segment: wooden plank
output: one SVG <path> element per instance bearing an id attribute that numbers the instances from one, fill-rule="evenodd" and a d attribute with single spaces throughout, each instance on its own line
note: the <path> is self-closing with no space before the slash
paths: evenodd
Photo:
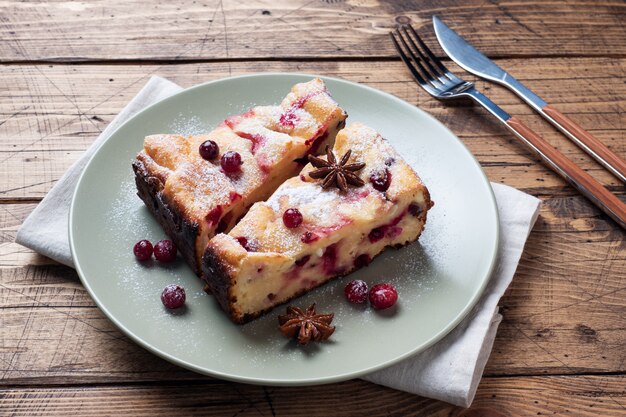
<path id="1" fill-rule="evenodd" d="M 531 234 L 515 278 L 500 305 L 504 318 L 486 371 L 487 375 L 500 375 L 544 373 L 555 374 L 626 372 L 626 329 L 621 325 L 626 314 L 626 253 L 623 248 L 624 234 L 581 197 L 553 198 L 544 201 L 537 225 Z M 95 307 L 73 270 L 59 265 L 12 242 L 17 228 L 36 204 L 2 204 L 0 212 L 0 226 L 3 233 L 0 245 L 0 338 L 3 342 L 0 352 L 0 370 L 5 370 L 4 381 L 13 384 L 41 384 L 131 381 L 152 381 L 162 379 L 193 379 L 198 377 L 158 359 L 126 339 Z"/>
<path id="2" fill-rule="evenodd" d="M 195 383 L 146 385 L 10 388 L 0 390 L 0 412 L 14 416 L 65 416 L 69 413 L 79 413 L 84 416 L 118 415 L 132 410 L 134 416 L 265 416 L 360 416 L 364 415 L 490 417 L 553 415 L 602 416 L 622 416 L 626 402 L 624 387 L 624 376 L 562 376 L 553 377 L 483 378 L 472 407 L 466 410 L 441 402 L 424 398 L 360 381 L 352 381 L 326 386 L 304 387 L 263 387 L 214 381 L 206 381 Z"/>
<path id="3" fill-rule="evenodd" d="M 474 0 L 460 3 L 449 0 L 375 2 L 368 0 L 348 1 L 294 0 L 237 2 L 232 0 L 207 0 L 178 3 L 159 1 L 144 7 L 120 0 L 114 0 L 103 3 L 88 1 L 77 3 L 61 1 L 22 2 L 10 0 L 1 4 L 0 60 L 7 62 L 39 60 L 65 61 L 114 60 L 198 60 L 266 58 L 395 57 L 387 33 L 394 27 L 398 16 L 408 16 L 429 41 L 434 41 L 430 18 L 435 13 L 490 56 L 623 56 L 626 52 L 626 33 L 622 24 L 626 16 L 626 7 L 622 1 L 586 2 L 503 1 L 489 2 Z"/>
<path id="4" fill-rule="evenodd" d="M 0 111 L 0 198 L 41 198 L 69 166 L 142 86 L 151 74 L 160 74 L 186 86 L 234 74 L 269 71 L 316 72 L 367 84 L 395 95 L 417 105 L 432 114 L 458 134 L 483 165 L 491 180 L 505 183 L 537 194 L 576 193 L 553 173 L 536 162 L 516 139 L 483 111 L 464 102 L 452 106 L 434 100 L 417 88 L 400 62 L 368 62 L 367 66 L 359 62 L 271 62 L 192 64 L 168 66 L 71 65 L 9 66 L 0 71 L 0 83 L 9 87 L 0 92 L 0 98 L 5 104 Z M 501 60 L 501 65 L 510 69 L 548 100 L 576 119 L 619 154 L 626 157 L 626 131 L 625 126 L 626 84 L 614 81 L 626 71 L 626 59 L 546 59 L 529 60 Z M 509 92 L 481 81 L 478 86 L 489 90 L 489 94 L 509 112 L 522 118 L 547 139 L 614 191 L 624 190 L 618 181 L 584 154 Z M 554 73 L 549 80 L 544 75 Z"/>
<path id="5" fill-rule="evenodd" d="M 40 385 L 102 383 L 198 379 L 198 375 L 172 365 L 144 350 L 121 334 L 109 320 L 95 308 L 72 306 L 72 298 L 67 307 L 47 307 L 3 308 L 1 317 L 0 378 L 4 384 L 17 385 L 36 384 Z M 485 373 L 489 375 L 567 374 L 626 373 L 624 350 L 626 342 L 626 330 L 619 325 L 626 310 L 622 301 L 626 291 L 621 291 L 610 297 L 578 303 L 573 307 L 542 311 L 533 310 L 534 315 L 526 319 L 509 318 L 505 309 L 505 320 L 500 327 L 496 343 Z M 81 289 L 76 289 L 78 305 L 85 296 Z M 45 297 L 46 290 L 42 289 L 37 297 Z"/>
<path id="6" fill-rule="evenodd" d="M 416 88 L 395 56 L 386 34 L 397 16 L 409 15 L 428 41 L 434 41 L 429 19 L 434 12 L 555 105 L 579 121 L 621 155 L 626 156 L 625 124 L 626 84 L 621 82 L 626 72 L 626 5 L 621 1 L 561 3 L 470 0 L 461 4 L 449 0 L 392 2 L 315 0 L 277 1 L 188 0 L 184 3 L 156 2 L 141 8 L 131 2 L 20 2 L 12 0 L 0 2 L 0 146 L 0 401 L 0 415 L 118 415 L 133 410 L 132 415 L 393 415 L 412 416 L 623 415 L 626 408 L 626 328 L 626 255 L 623 232 L 531 157 L 510 135 L 482 112 L 463 103 L 453 106 L 435 102 Z M 473 407 L 467 410 L 356 380 L 327 386 L 299 388 L 256 387 L 216 380 L 189 372 L 161 360 L 127 339 L 99 312 L 80 283 L 75 272 L 14 243 L 15 230 L 44 194 L 151 75 L 158 73 L 186 86 L 228 75 L 270 70 L 319 72 L 369 84 L 421 106 L 455 131 L 482 163 L 489 178 L 543 196 L 544 205 L 512 285 L 500 304 L 504 318 Z M 522 118 L 583 167 L 624 197 L 623 186 L 583 155 L 517 99 L 500 88 L 478 82 L 499 104 Z M 89 62 L 85 65 L 24 65 L 44 61 Z M 137 64 L 148 65 L 107 65 L 107 60 Z M 175 60 L 188 64 L 162 66 L 157 64 Z"/>
<path id="7" fill-rule="evenodd" d="M 444 105 L 436 101 L 418 88 L 400 61 L 367 63 L 344 61 L 314 63 L 303 61 L 265 62 L 125 66 L 113 65 L 70 65 L 4 66 L 0 72 L 0 81 L 7 87 L 0 92 L 3 104 L 0 114 L 3 125 L 2 134 L 13 140 L 0 141 L 0 152 L 14 151 L 23 141 L 36 140 L 47 134 L 61 135 L 62 143 L 45 147 L 39 142 L 29 146 L 33 150 L 50 150 L 59 149 L 80 150 L 90 143 L 94 133 L 100 131 L 140 89 L 151 75 L 162 75 L 183 86 L 188 86 L 225 77 L 231 72 L 236 75 L 268 71 L 299 72 L 314 72 L 367 84 L 388 92 L 419 106 L 441 118 L 448 114 L 446 123 L 457 123 L 451 127 L 463 134 L 493 136 L 502 132 L 495 124 L 477 120 L 468 109 L 474 108 L 467 103 L 448 103 Z M 626 72 L 626 59 L 551 59 L 499 60 L 499 64 L 517 75 L 539 94 L 597 134 L 604 134 L 603 140 L 620 152 L 626 152 L 622 132 L 624 128 L 621 110 L 625 103 L 626 85 L 614 82 Z M 541 119 L 533 117 L 533 111 L 514 96 L 501 88 L 479 80 L 477 85 L 512 114 L 537 122 L 532 128 L 545 125 Z M 80 115 L 85 115 L 72 129 L 58 130 Z M 468 75 L 468 80 L 477 80 Z"/>

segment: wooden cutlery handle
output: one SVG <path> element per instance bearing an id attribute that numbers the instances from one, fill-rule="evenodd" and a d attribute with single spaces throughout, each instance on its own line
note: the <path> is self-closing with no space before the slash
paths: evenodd
<path id="1" fill-rule="evenodd" d="M 541 110 L 551 119 L 582 148 L 589 153 L 600 163 L 616 175 L 623 181 L 626 181 L 626 161 L 614 153 L 597 138 L 585 130 L 585 129 L 550 105 L 547 105 Z"/>
<path id="2" fill-rule="evenodd" d="M 507 126 L 529 145 L 549 166 L 595 204 L 603 211 L 619 224 L 622 228 L 626 229 L 626 205 L 590 175 L 565 156 L 519 120 L 515 117 L 512 117 L 506 121 Z"/>

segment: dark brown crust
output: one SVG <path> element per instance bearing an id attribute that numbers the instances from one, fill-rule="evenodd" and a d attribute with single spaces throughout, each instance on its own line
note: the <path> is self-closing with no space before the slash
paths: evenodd
<path id="1" fill-rule="evenodd" d="M 241 315 L 237 310 L 235 304 L 237 300 L 233 298 L 230 290 L 234 280 L 229 272 L 229 267 L 222 259 L 216 251 L 209 245 L 203 257 L 202 264 L 203 278 L 208 288 L 207 292 L 213 294 L 223 310 L 227 313 L 232 321 L 238 324 L 245 324 L 267 313 L 277 307 L 285 304 L 332 280 L 349 274 L 358 268 L 353 268 L 333 277 L 327 279 L 314 287 L 304 288 L 296 293 L 290 298 L 267 309 L 250 314 Z M 392 247 L 398 249 L 408 245 L 418 240 L 426 225 L 427 212 L 433 204 L 431 200 L 427 188 L 424 193 L 425 197 L 425 204 L 427 208 L 418 217 L 423 223 L 422 229 L 415 239 L 401 244 L 397 244 Z M 383 252 L 382 250 L 374 259 Z"/>
<path id="2" fill-rule="evenodd" d="M 240 320 L 235 313 L 234 304 L 235 300 L 231 300 L 230 290 L 233 279 L 228 272 L 228 268 L 219 255 L 209 246 L 205 251 L 202 260 L 202 272 L 201 276 L 206 284 L 205 291 L 213 295 L 216 299 L 224 311 L 226 311 L 234 322 L 241 324 L 245 322 Z"/>
<path id="3" fill-rule="evenodd" d="M 427 216 L 427 211 L 431 209 L 434 206 L 435 202 L 431 200 L 430 194 L 428 188 L 424 186 L 424 197 L 426 206 L 426 210 L 424 213 L 424 223 L 426 222 Z"/>
<path id="4" fill-rule="evenodd" d="M 162 193 L 163 183 L 159 177 L 150 173 L 144 162 L 139 158 L 134 161 L 132 165 L 135 176 L 135 180 L 139 196 L 164 230 L 176 245 L 183 258 L 196 274 L 200 277 L 200 268 L 196 259 L 195 252 L 196 239 L 199 233 L 199 228 L 198 224 L 187 219 L 179 209 L 173 204 L 169 203 L 166 196 Z"/>
<path id="5" fill-rule="evenodd" d="M 314 287 L 303 289 L 296 293 L 290 298 L 269 308 L 250 314 L 248 313 L 241 315 L 237 309 L 235 304 L 237 300 L 232 297 L 230 291 L 233 279 L 228 272 L 228 266 L 223 262 L 218 254 L 210 247 L 205 252 L 203 259 L 203 278 L 208 288 L 207 292 L 213 295 L 232 321 L 237 324 L 245 324 L 269 312 L 275 308 L 303 295 L 316 288 L 340 276 L 331 277 L 326 281 L 320 283 Z"/>

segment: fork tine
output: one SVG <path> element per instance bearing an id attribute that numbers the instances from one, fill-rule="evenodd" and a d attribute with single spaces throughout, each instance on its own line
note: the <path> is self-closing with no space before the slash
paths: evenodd
<path id="1" fill-rule="evenodd" d="M 436 57 L 424 42 L 411 25 L 408 25 L 409 29 L 417 40 L 420 45 L 424 50 L 432 62 L 439 68 L 442 73 L 450 78 L 451 73 L 442 63 L 440 59 Z"/>
<path id="2" fill-rule="evenodd" d="M 416 44 L 410 34 L 407 28 L 408 27 L 412 30 L 413 36 L 417 38 L 418 41 L 426 51 L 427 53 L 430 52 L 421 39 L 413 29 L 411 25 L 404 25 L 398 30 L 403 30 L 404 34 L 407 39 L 413 53 L 419 56 L 424 64 L 428 67 L 431 78 L 436 79 L 442 83 L 446 83 L 445 75 L 445 71 L 441 71 L 439 68 L 435 68 L 425 54 L 420 49 Z"/>
<path id="3" fill-rule="evenodd" d="M 432 95 L 436 95 L 437 92 L 431 84 L 425 80 L 420 71 L 416 69 L 411 60 L 407 54 L 400 45 L 396 39 L 397 35 L 410 53 L 411 53 L 406 44 L 396 29 L 396 32 L 390 32 L 389 34 L 395 47 L 399 54 L 402 60 L 410 71 L 414 79 L 425 89 Z M 413 62 L 419 63 L 412 55 Z"/>
<path id="4" fill-rule="evenodd" d="M 399 30 L 397 28 L 395 34 L 399 39 L 404 48 L 405 62 L 412 72 L 417 72 L 422 80 L 423 81 L 422 85 L 424 88 L 429 87 L 433 88 L 435 90 L 430 94 L 438 94 L 438 90 L 442 87 L 442 83 L 434 77 L 426 70 L 422 64 L 422 59 L 416 55 L 412 49 L 409 46 Z"/>

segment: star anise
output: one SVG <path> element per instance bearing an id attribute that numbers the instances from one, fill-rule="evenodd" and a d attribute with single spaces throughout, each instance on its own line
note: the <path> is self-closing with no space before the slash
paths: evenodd
<path id="1" fill-rule="evenodd" d="M 309 160 L 314 167 L 319 169 L 314 170 L 309 173 L 310 177 L 316 179 L 323 178 L 322 185 L 324 189 L 334 185 L 344 192 L 348 190 L 348 184 L 360 187 L 364 185 L 364 181 L 355 173 L 365 167 L 365 163 L 359 162 L 347 164 L 351 154 L 351 150 L 348 150 L 343 156 L 339 162 L 329 146 L 326 147 L 327 160 L 311 155 L 307 156 Z"/>
<path id="2" fill-rule="evenodd" d="M 304 345 L 308 344 L 311 340 L 316 341 L 321 341 L 326 340 L 333 334 L 335 327 L 330 325 L 335 314 L 316 314 L 314 303 L 305 311 L 303 311 L 299 308 L 291 306 L 287 307 L 285 315 L 278 315 L 279 327 L 284 335 L 291 338 L 296 337 L 299 344 Z"/>

